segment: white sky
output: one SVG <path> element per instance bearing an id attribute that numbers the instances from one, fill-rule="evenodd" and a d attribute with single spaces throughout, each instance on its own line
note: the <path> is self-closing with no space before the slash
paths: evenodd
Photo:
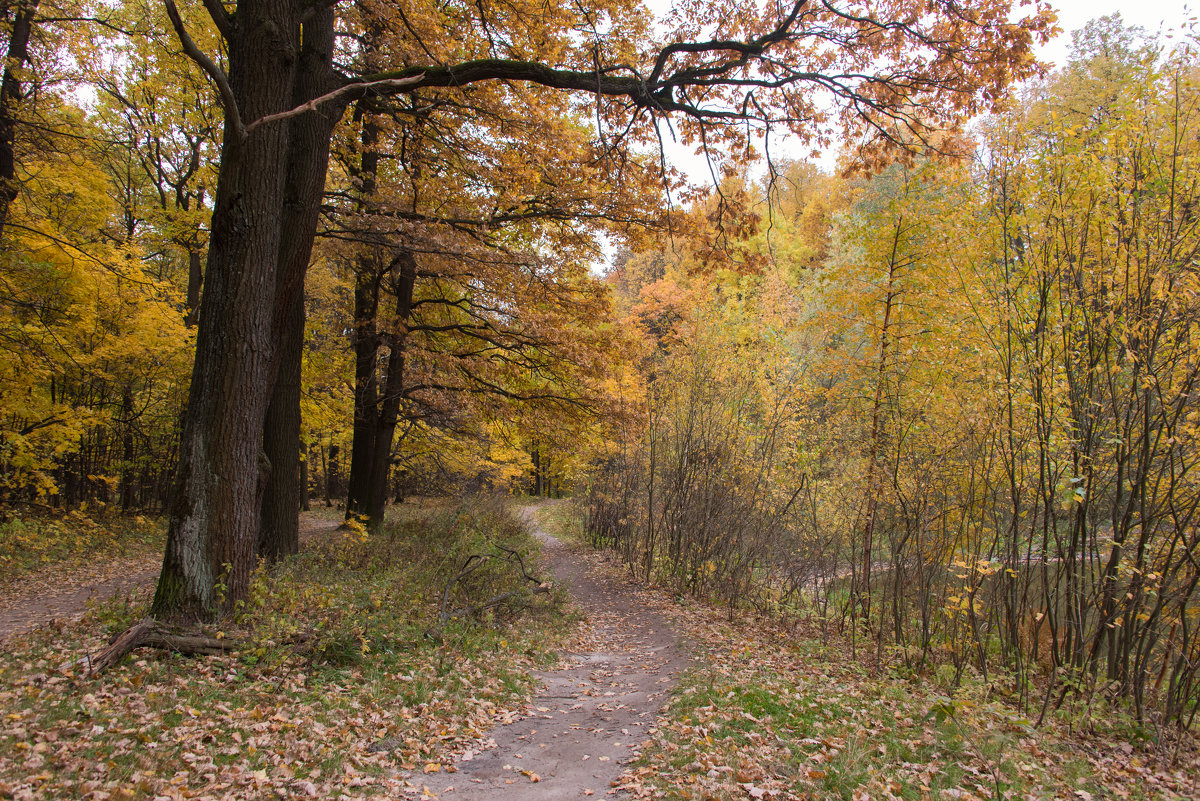
<path id="1" fill-rule="evenodd" d="M 1038 51 L 1039 58 L 1049 63 L 1060 65 L 1067 59 L 1071 42 L 1071 31 L 1078 29 L 1090 20 L 1119 12 L 1126 24 L 1140 26 L 1150 32 L 1162 31 L 1165 40 L 1178 37 L 1182 28 L 1189 20 L 1194 21 L 1200 13 L 1187 7 L 1200 8 L 1200 0 L 1187 0 L 1187 5 L 1179 0 L 1056 0 L 1050 0 L 1058 12 L 1058 26 L 1063 30 L 1056 38 Z M 683 169 L 693 184 L 711 185 L 712 180 L 709 167 L 703 158 L 694 155 L 690 149 L 665 140 L 665 149 L 668 161 Z M 776 157 L 792 155 L 797 158 L 807 158 L 807 149 L 793 144 L 794 153 L 789 153 L 789 144 L 785 141 L 772 143 L 772 155 Z M 836 155 L 831 151 L 820 163 L 828 169 L 833 167 Z M 670 7 L 670 0 L 651 0 L 651 6 L 657 9 Z"/>
<path id="2" fill-rule="evenodd" d="M 1064 31 L 1038 54 L 1045 60 L 1060 64 L 1066 59 L 1070 45 L 1070 32 L 1081 27 L 1089 20 L 1119 12 L 1126 24 L 1139 26 L 1152 33 L 1160 30 L 1166 35 L 1177 34 L 1189 18 L 1193 20 L 1197 17 L 1196 9 L 1200 4 L 1194 0 L 1186 4 L 1180 0 L 1059 0 L 1051 3 L 1058 11 L 1058 24 Z"/>

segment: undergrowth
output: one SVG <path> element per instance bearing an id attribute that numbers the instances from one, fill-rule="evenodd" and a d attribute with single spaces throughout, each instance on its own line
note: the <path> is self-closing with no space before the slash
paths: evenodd
<path id="1" fill-rule="evenodd" d="M 829 624 L 788 615 L 786 620 L 738 608 L 731 619 L 729 607 L 659 589 L 657 608 L 692 645 L 697 658 L 679 682 L 638 762 L 622 778 L 621 787 L 636 798 L 717 799 L 1058 799 L 1179 799 L 1200 797 L 1200 752 L 1193 741 L 1156 742 L 1122 709 L 1092 710 L 1084 727 L 1070 704 L 1050 713 L 1040 728 L 1009 701 L 1002 677 L 953 672 L 952 681 L 936 670 L 921 672 L 905 668 L 901 659 L 865 660 Z M 564 504 L 539 510 L 538 518 L 555 536 L 584 530 L 578 509 Z M 624 571 L 612 565 L 613 580 L 624 579 Z M 565 535 L 576 543 L 587 541 L 583 535 Z"/>
<path id="2" fill-rule="evenodd" d="M 142 516 L 100 515 L 94 518 L 84 510 L 73 510 L 62 515 L 16 515 L 10 512 L 0 523 L 0 587 L 17 583 L 30 574 L 53 565 L 73 565 L 145 555 L 161 555 L 165 540 L 165 526 L 161 520 Z"/>
<path id="3" fill-rule="evenodd" d="M 351 530 L 334 532 L 275 569 L 256 574 L 252 595 L 236 617 L 211 626 L 210 634 L 249 639 L 250 645 L 227 657 L 189 658 L 142 650 L 100 678 L 90 679 L 70 663 L 103 643 L 96 630 L 117 631 L 145 614 L 144 603 L 124 599 L 94 610 L 79 625 L 38 631 L 0 655 L 0 799 L 90 799 L 338 797 L 394 796 L 406 789 L 410 771 L 442 769 L 436 757 L 452 752 L 524 704 L 533 685 L 530 670 L 555 660 L 554 648 L 570 634 L 571 618 L 563 614 L 561 594 L 531 596 L 473 618 L 449 622 L 436 638 L 425 636 L 436 620 L 443 588 L 470 554 L 490 552 L 498 543 L 522 553 L 536 566 L 536 542 L 497 505 L 473 504 L 445 509 L 410 509 L 375 536 Z M 454 591 L 467 598 L 481 598 L 524 581 L 507 563 L 495 560 Z"/>
<path id="4" fill-rule="evenodd" d="M 1120 721 L 1084 736 L 1055 718 L 1039 729 L 1005 702 L 993 699 L 986 681 L 965 681 L 951 692 L 919 676 L 854 660 L 842 640 L 808 628 L 788 628 L 770 619 L 746 617 L 731 625 L 722 611 L 690 600 L 664 601 L 662 608 L 687 635 L 708 653 L 682 678 L 638 764 L 623 780 L 635 797 L 682 799 L 1021 799 L 1094 798 L 1179 799 L 1196 797 L 1199 774 L 1194 749 L 1174 763 L 1146 742 L 1121 737 Z"/>

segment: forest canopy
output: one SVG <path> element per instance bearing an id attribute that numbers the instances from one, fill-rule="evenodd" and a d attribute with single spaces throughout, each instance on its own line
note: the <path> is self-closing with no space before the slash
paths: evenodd
<path id="1" fill-rule="evenodd" d="M 583 496 L 594 538 L 619 550 L 641 576 L 733 604 L 806 604 L 846 626 L 870 649 L 897 648 L 907 663 L 1015 672 L 1031 709 L 1087 685 L 1190 724 L 1200 702 L 1197 440 L 1198 68 L 1193 40 L 1173 48 L 1110 17 L 1078 31 L 1069 64 L 1047 73 L 1032 55 L 1053 29 L 1053 13 L 1041 3 L 676 3 L 664 21 L 622 4 L 558 7 L 537 3 L 58 2 L 26 0 L 3 7 L 7 57 L 0 100 L 0 494 L 6 513 L 87 508 L 164 514 L 170 533 L 154 611 L 162 617 L 216 615 L 244 598 L 254 566 L 297 551 L 296 511 L 318 501 L 376 527 L 405 495 L 483 489 Z M 658 145 L 674 135 L 712 161 L 716 185 L 697 190 L 664 165 Z M 804 160 L 811 150 L 842 150 L 837 175 Z M 766 153 L 784 130 L 795 153 Z"/>

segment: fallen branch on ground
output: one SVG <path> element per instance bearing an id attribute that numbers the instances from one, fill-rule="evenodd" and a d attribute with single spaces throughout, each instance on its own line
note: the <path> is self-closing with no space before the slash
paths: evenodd
<path id="1" fill-rule="evenodd" d="M 443 590 L 439 610 L 439 619 L 437 624 L 424 633 L 428 637 L 435 637 L 450 619 L 477 615 L 485 610 L 497 607 L 509 601 L 527 594 L 544 594 L 550 591 L 551 585 L 530 574 L 520 553 L 514 549 L 496 544 L 499 554 L 473 554 L 467 558 L 461 570 L 447 582 Z M 490 560 L 500 560 L 517 566 L 522 578 L 534 585 L 532 589 L 522 588 L 498 594 L 478 604 L 470 604 L 454 609 L 448 609 L 452 588 Z"/>
<path id="2" fill-rule="evenodd" d="M 106 647 L 96 654 L 87 656 L 76 664 L 86 667 L 89 676 L 96 676 L 119 662 L 126 654 L 140 647 L 158 648 L 186 655 L 218 655 L 230 652 L 240 645 L 240 641 L 210 637 L 205 635 L 175 633 L 155 620 L 146 618 L 114 637 Z"/>

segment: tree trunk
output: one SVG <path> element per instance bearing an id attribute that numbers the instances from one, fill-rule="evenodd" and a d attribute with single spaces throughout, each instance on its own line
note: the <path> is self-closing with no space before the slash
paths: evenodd
<path id="1" fill-rule="evenodd" d="M 195 246 L 188 246 L 188 261 L 189 265 L 186 298 L 187 312 L 185 316 L 185 324 L 189 327 L 193 327 L 198 323 L 203 277 L 203 271 L 202 252 Z"/>
<path id="2" fill-rule="evenodd" d="M 310 232 L 316 228 L 328 165 L 330 139 L 339 115 L 306 114 L 291 120 L 278 269 L 276 277 L 277 313 L 274 325 L 279 346 L 279 368 L 265 422 L 264 451 L 272 467 L 263 497 L 258 542 L 259 555 L 271 562 L 299 551 L 298 512 L 301 505 L 300 469 L 301 423 L 300 407 L 305 316 L 303 286 L 314 240 Z M 328 6 L 317 11 L 303 27 L 303 39 L 293 103 L 296 107 L 331 90 L 337 84 L 332 72 L 333 10 Z"/>
<path id="3" fill-rule="evenodd" d="M 318 444 L 318 449 L 321 455 L 322 465 L 323 482 L 325 506 L 328 508 L 332 506 L 331 489 L 329 478 L 329 462 L 326 449 Z"/>
<path id="4" fill-rule="evenodd" d="M 380 400 L 380 408 L 374 438 L 367 501 L 368 526 L 375 528 L 383 524 L 386 505 L 391 451 L 403 395 L 403 383 L 408 320 L 411 312 L 416 275 L 416 260 L 413 252 L 404 247 L 393 262 L 397 274 L 394 288 L 396 296 L 396 315 L 390 332 L 385 335 L 389 346 L 389 355 L 385 387 Z"/>
<path id="5" fill-rule="evenodd" d="M 0 87 L 0 236 L 6 223 L 10 206 L 17 196 L 15 145 L 17 121 L 17 108 L 23 98 L 19 72 L 28 58 L 28 46 L 34 15 L 38 6 L 38 0 L 25 0 L 17 5 L 6 56 L 6 63 Z"/>
<path id="6" fill-rule="evenodd" d="M 376 327 L 379 289 L 378 270 L 373 267 L 375 260 L 361 253 L 357 260 L 357 271 L 355 293 L 354 344 L 355 354 L 355 385 L 352 448 L 346 512 L 347 517 L 367 511 L 368 486 L 373 454 L 378 407 L 378 393 L 376 371 L 379 343 Z"/>
<path id="7" fill-rule="evenodd" d="M 135 450 L 133 427 L 133 397 L 131 385 L 127 382 L 122 389 L 122 467 L 120 481 L 120 503 L 123 512 L 128 512 L 133 509 L 135 502 L 134 482 L 135 472 L 134 468 Z"/>
<path id="8" fill-rule="evenodd" d="M 328 449 L 328 465 L 326 475 L 326 498 L 327 506 L 332 506 L 332 498 L 341 496 L 340 453 L 340 446 L 331 443 Z"/>
<path id="9" fill-rule="evenodd" d="M 877 518 L 879 496 L 882 490 L 880 462 L 883 456 L 885 384 L 888 376 L 893 317 L 897 297 L 898 265 L 897 256 L 903 230 L 903 218 L 896 220 L 891 256 L 889 261 L 878 355 L 866 477 L 866 507 L 862 525 L 862 557 L 860 572 L 855 581 L 857 598 L 856 613 L 861 612 L 862 617 L 869 621 L 871 610 L 871 580 L 874 540 Z"/>
<path id="10" fill-rule="evenodd" d="M 300 464 L 300 507 L 301 511 L 310 511 L 311 507 L 309 488 L 309 448 L 305 447 L 302 452 Z"/>
<path id="11" fill-rule="evenodd" d="M 167 546 L 152 609 L 154 616 L 207 616 L 246 597 L 256 547 L 261 498 L 269 465 L 262 449 L 264 420 L 277 368 L 275 339 L 276 286 L 290 126 L 285 121 L 266 124 L 246 133 L 227 111 L 192 377 L 169 522 Z M 236 22 L 230 21 L 228 41 L 229 88 L 242 119 L 251 121 L 290 109 L 299 44 L 299 9 L 296 0 L 240 0 Z"/>
<path id="12" fill-rule="evenodd" d="M 355 310 L 353 337 L 355 353 L 355 386 L 353 430 L 350 471 L 347 494 L 346 517 L 369 512 L 370 479 L 374 457 L 375 439 L 379 407 L 377 369 L 380 341 L 377 324 L 380 285 L 383 276 L 378 253 L 364 245 L 356 257 Z M 379 124 L 361 102 L 355 109 L 355 117 L 362 120 L 360 161 L 355 176 L 359 186 L 357 212 L 367 211 L 375 191 L 379 157 L 378 148 Z"/>
<path id="13" fill-rule="evenodd" d="M 287 329 L 280 343 L 280 365 L 263 429 L 263 452 L 271 466 L 262 500 L 257 540 L 257 555 L 271 563 L 299 551 L 298 514 L 300 502 L 299 469 L 301 370 L 304 318 L 303 298 L 292 298 L 290 317 L 299 334 Z"/>

